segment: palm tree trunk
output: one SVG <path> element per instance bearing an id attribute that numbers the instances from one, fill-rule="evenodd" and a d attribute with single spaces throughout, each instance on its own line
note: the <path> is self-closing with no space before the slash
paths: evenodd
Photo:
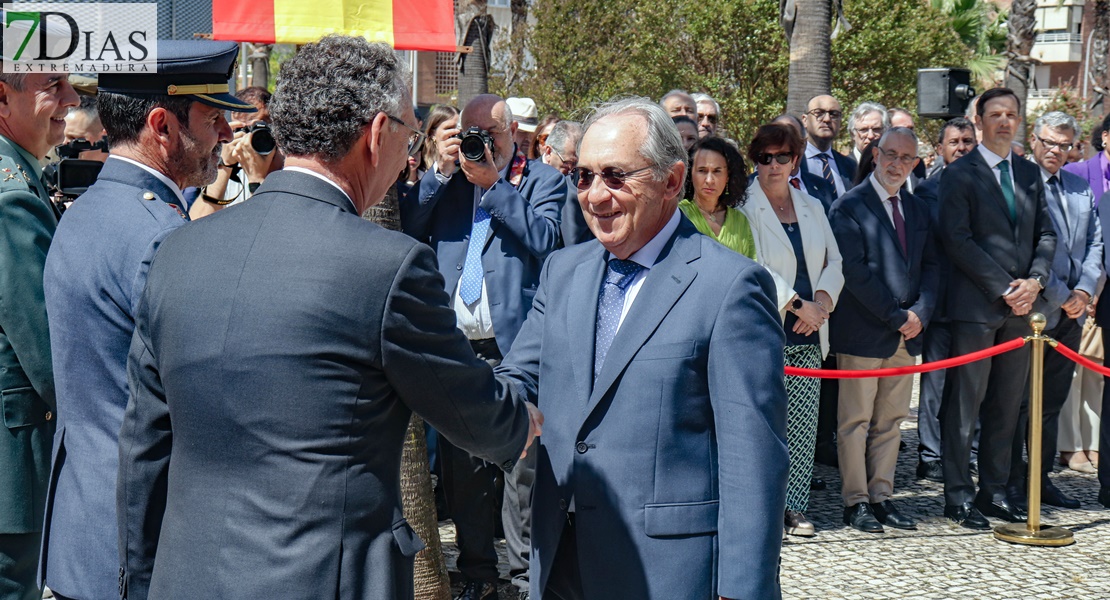
<path id="1" fill-rule="evenodd" d="M 492 17 L 487 14 L 487 0 L 459 0 L 456 15 L 456 24 L 458 37 L 461 46 L 469 46 L 473 49 L 467 54 L 459 54 L 458 105 L 461 109 L 474 97 L 488 92 L 488 76 L 490 60 L 490 46 L 495 25 Z"/>
<path id="2" fill-rule="evenodd" d="M 416 555 L 414 566 L 414 600 L 451 600 L 450 583 L 439 537 L 434 497 L 430 473 L 424 425 L 422 419 L 414 413 L 410 420 L 403 447 L 401 470 L 401 489 L 404 515 L 417 534 L 426 543 L 426 548 Z M 392 186 L 382 202 L 367 209 L 363 214 L 364 218 L 391 230 L 400 230 L 399 208 L 396 187 Z"/>
<path id="3" fill-rule="evenodd" d="M 251 66 L 251 76 L 250 85 L 268 89 L 269 77 L 269 62 L 271 53 L 273 48 L 273 44 L 248 44 L 250 52 L 249 59 Z"/>
<path id="4" fill-rule="evenodd" d="M 796 10 L 792 23 L 792 32 L 788 26 L 788 38 L 790 45 L 790 57 L 788 85 L 787 111 L 799 115 L 805 112 L 807 102 L 814 96 L 831 93 L 831 61 L 830 42 L 832 10 L 831 0 L 795 0 Z"/>
<path id="5" fill-rule="evenodd" d="M 1031 85 L 1033 59 L 1030 56 L 1035 39 L 1036 18 L 1035 20 L 1036 0 L 1013 0 L 1008 21 L 1007 50 L 1009 64 L 1006 70 L 1005 85 L 1014 91 L 1020 101 L 1023 118 L 1014 141 L 1026 142 L 1026 125 L 1024 116 L 1027 111 L 1028 91 Z"/>
<path id="6" fill-rule="evenodd" d="M 1093 8 L 1093 17 L 1088 52 L 1089 62 L 1086 66 L 1087 74 L 1090 78 L 1091 88 L 1088 97 L 1088 106 L 1093 116 L 1098 116 L 1102 114 L 1110 114 L 1110 103 L 1106 100 L 1110 92 L 1110 69 L 1107 64 L 1110 60 L 1110 0 L 1095 0 Z"/>

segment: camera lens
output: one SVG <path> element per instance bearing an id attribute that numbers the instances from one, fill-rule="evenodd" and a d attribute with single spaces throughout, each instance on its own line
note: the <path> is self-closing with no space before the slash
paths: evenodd
<path id="1" fill-rule="evenodd" d="M 477 134 L 468 134 L 461 139 L 460 148 L 461 153 L 470 161 L 483 161 L 485 157 L 485 152 L 486 146 L 481 136 Z"/>
<path id="2" fill-rule="evenodd" d="M 252 128 L 250 143 L 253 150 L 258 154 L 264 156 L 272 152 L 276 146 L 276 142 L 267 124 L 263 122 L 257 122 Z"/>

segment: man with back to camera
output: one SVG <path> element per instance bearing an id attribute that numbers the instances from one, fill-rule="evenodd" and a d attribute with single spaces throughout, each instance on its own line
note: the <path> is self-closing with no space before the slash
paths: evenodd
<path id="1" fill-rule="evenodd" d="M 1021 121 L 1020 102 L 1009 88 L 992 88 L 978 97 L 975 120 L 984 137 L 978 148 L 945 168 L 940 180 L 939 236 L 952 266 L 946 292 L 946 314 L 951 320 L 951 356 L 962 356 L 1030 334 L 1025 316 L 1033 311 L 1048 280 L 1057 241 L 1045 199 L 1043 181 L 1036 165 L 1011 153 L 1011 142 Z M 1026 520 L 1025 512 L 1006 498 L 1006 485 L 1011 466 L 1011 451 L 1028 371 L 1029 351 L 1026 347 L 955 368 L 948 373 L 941 410 L 942 461 L 946 518 L 968 529 L 989 529 L 986 515 L 1014 523 Z M 971 446 L 977 420 L 981 428 L 978 461 L 978 494 L 969 469 Z"/>
<path id="2" fill-rule="evenodd" d="M 39 163 L 64 137 L 68 108 L 78 106 L 78 96 L 64 74 L 0 72 L 0 285 L 0 406 L 3 410 L 0 443 L 0 600 L 38 600 L 42 596 L 35 569 L 39 553 L 49 477 L 49 458 L 56 425 L 55 383 L 52 372 L 50 338 L 42 285 L 44 264 L 60 215 L 39 179 Z"/>
<path id="3" fill-rule="evenodd" d="M 509 470 L 538 431 L 539 412 L 512 399 L 459 333 L 431 252 L 425 245 L 362 219 L 359 214 L 382 198 L 421 143 L 407 84 L 409 75 L 390 47 L 354 37 L 331 35 L 306 45 L 283 65 L 271 109 L 275 135 L 287 154 L 286 168 L 268 177 L 253 200 L 178 229 L 164 241 L 152 266 L 138 315 L 128 370 L 132 393 L 120 435 L 119 522 L 124 591 L 128 599 L 275 597 L 283 600 L 413 598 L 413 556 L 424 546 L 402 516 L 399 474 L 403 438 L 413 410 L 456 444 Z M 204 317 L 199 319 L 189 298 L 205 298 Z M 327 85 L 334 94 L 313 93 Z"/>
<path id="4" fill-rule="evenodd" d="M 560 172 L 538 160 L 527 161 L 522 147 L 513 144 L 516 121 L 505 100 L 495 95 L 481 95 L 471 100 L 462 110 L 458 129 L 444 131 L 437 143 L 439 158 L 400 203 L 402 230 L 433 248 L 460 327 L 478 356 L 496 365 L 509 350 L 532 303 L 544 259 L 558 246 L 561 209 L 568 198 L 568 180 Z M 447 507 L 455 524 L 460 555 L 457 565 L 465 578 L 462 600 L 483 600 L 496 595 L 497 559 L 494 544 L 497 516 L 497 467 L 441 439 L 440 453 Z M 529 539 L 527 516 L 534 460 L 531 454 L 506 477 L 501 518 L 509 551 L 510 571 L 518 587 L 527 588 Z M 470 139 L 483 156 L 474 161 L 462 152 L 462 141 L 455 136 L 474 128 L 488 133 L 488 143 L 479 136 Z"/>
<path id="5" fill-rule="evenodd" d="M 543 404 L 548 411 L 538 455 L 533 513 L 531 597 L 549 600 L 629 598 L 643 599 L 780 598 L 777 572 L 786 487 L 786 395 L 782 374 L 782 333 L 770 274 L 758 264 L 698 233 L 676 208 L 686 185 L 686 154 L 671 120 L 659 106 L 645 97 L 604 103 L 586 122 L 579 157 L 578 200 L 597 239 L 553 254 L 546 264 L 533 309 L 498 374 L 512 379 L 514 392 Z"/>
<path id="6" fill-rule="evenodd" d="M 117 544 L 115 485 L 119 458 L 118 435 L 129 396 L 126 371 L 137 308 L 151 261 L 166 235 L 188 222 L 180 189 L 204 185 L 214 178 L 221 144 L 232 138 L 223 110 L 253 110 L 226 92 L 239 49 L 235 42 L 159 41 L 158 73 L 129 75 L 105 73 L 99 79 L 98 109 L 113 151 L 96 181 L 67 212 L 60 225 L 46 263 L 44 279 L 59 408 L 58 435 L 53 454 L 53 482 L 48 502 L 41 575 L 59 599 L 94 600 L 114 598 L 119 595 L 119 551 Z M 170 86 L 206 85 L 207 94 L 167 95 Z"/>

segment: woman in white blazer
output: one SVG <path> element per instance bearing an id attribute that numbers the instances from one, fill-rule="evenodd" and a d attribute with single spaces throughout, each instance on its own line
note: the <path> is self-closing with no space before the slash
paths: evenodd
<path id="1" fill-rule="evenodd" d="M 780 123 L 761 126 L 751 144 L 748 153 L 756 168 L 757 178 L 742 209 L 750 222 L 756 246 L 757 261 L 769 271 L 777 286 L 777 300 L 786 333 L 785 363 L 789 366 L 819 368 L 828 351 L 828 316 L 833 311 L 843 285 L 842 259 L 821 203 L 803 191 L 790 186 L 790 174 L 803 155 L 803 141 L 792 127 Z M 814 536 L 815 528 L 804 516 L 808 506 L 818 415 L 820 379 L 786 376 L 788 398 L 787 417 L 787 435 L 790 463 L 784 528 L 789 535 Z"/>

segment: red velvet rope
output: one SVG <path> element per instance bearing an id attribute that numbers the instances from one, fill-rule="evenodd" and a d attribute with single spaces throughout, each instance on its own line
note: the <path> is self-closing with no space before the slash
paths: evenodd
<path id="1" fill-rule="evenodd" d="M 1069 359 L 1086 368 L 1106 376 L 1110 376 L 1110 369 L 1091 360 L 1079 354 L 1073 350 L 1061 344 L 1054 345 L 1054 349 Z"/>
<path id="2" fill-rule="evenodd" d="M 956 367 L 1020 348 L 1026 343 L 1023 337 L 973 353 L 938 361 L 903 367 L 867 370 L 841 370 L 807 369 L 789 366 L 785 367 L 785 375 L 821 378 L 828 379 L 851 379 L 881 377 L 891 377 L 921 373 Z M 1100 372 L 1110 375 L 1110 370 L 1103 371 L 1100 366 Z"/>

